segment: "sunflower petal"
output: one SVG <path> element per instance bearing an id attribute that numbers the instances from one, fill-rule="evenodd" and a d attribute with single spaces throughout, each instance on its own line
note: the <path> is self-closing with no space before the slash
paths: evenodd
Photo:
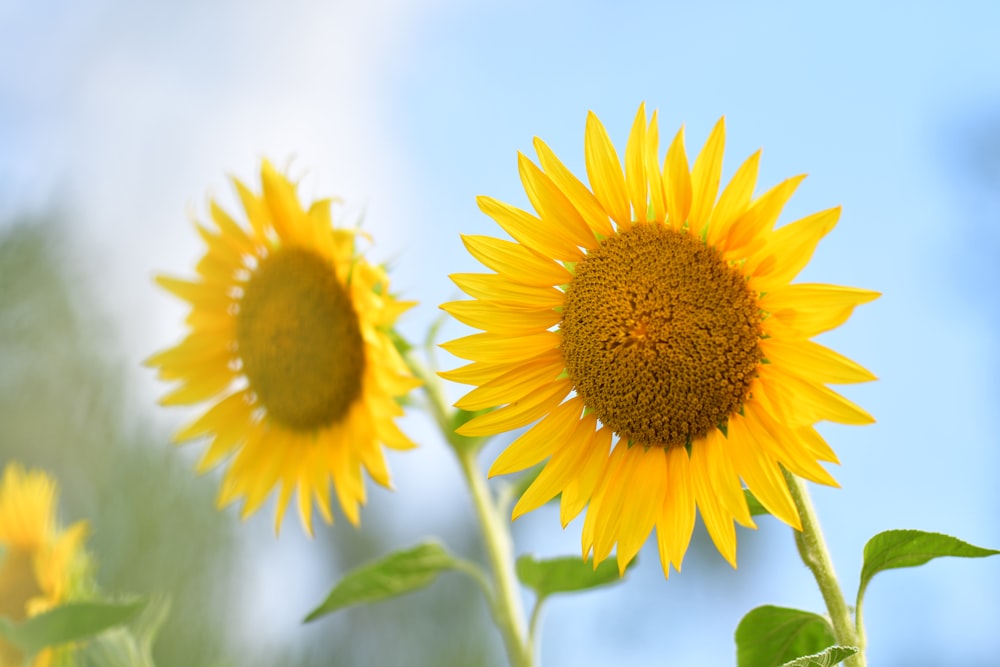
<path id="1" fill-rule="evenodd" d="M 684 130 L 683 125 L 676 135 L 669 148 L 664 163 L 663 176 L 666 192 L 668 219 L 672 229 L 679 231 L 687 221 L 691 207 L 692 192 L 691 177 L 689 170 L 684 143 Z"/>
<path id="2" fill-rule="evenodd" d="M 469 235 L 462 235 L 462 241 L 469 253 L 484 265 L 511 280 L 520 284 L 539 287 L 568 284 L 574 277 L 565 267 L 529 248 L 513 242 L 483 236 Z"/>
<path id="3" fill-rule="evenodd" d="M 721 177 L 723 153 L 725 140 L 725 121 L 724 116 L 716 123 L 701 152 L 696 159 L 691 173 L 692 201 L 690 213 L 688 219 L 692 230 L 699 234 L 708 222 L 714 207 Z"/>
<path id="4" fill-rule="evenodd" d="M 645 104 L 641 103 L 633 123 L 626 146 L 625 163 L 626 184 L 632 208 L 632 216 L 634 220 L 643 222 L 647 221 L 647 215 L 649 207 L 648 184 L 646 176 L 646 119 Z"/>
<path id="5" fill-rule="evenodd" d="M 552 455 L 559 443 L 575 428 L 581 417 L 583 402 L 578 398 L 573 398 L 553 409 L 544 419 L 513 441 L 495 460 L 488 472 L 488 477 L 520 471 L 532 467 Z"/>
<path id="6" fill-rule="evenodd" d="M 477 196 L 477 203 L 481 211 L 490 217 L 513 238 L 524 246 L 553 259 L 565 261 L 578 261 L 582 254 L 572 236 L 560 226 L 546 223 L 527 212 L 487 196 Z"/>
<path id="7" fill-rule="evenodd" d="M 560 231 L 567 236 L 574 245 L 586 248 L 596 247 L 596 242 L 593 232 L 577 209 L 548 176 L 525 156 L 518 152 L 518 164 L 521 180 L 528 198 L 545 225 L 552 227 L 559 227 Z"/>
<path id="8" fill-rule="evenodd" d="M 593 112 L 589 112 L 586 123 L 585 142 L 585 165 L 592 190 L 604 209 L 618 224 L 628 228 L 631 224 L 631 218 L 628 194 L 620 160 L 603 125 Z"/>
<path id="9" fill-rule="evenodd" d="M 579 212 L 593 232 L 605 237 L 612 235 L 614 231 L 607 212 L 593 193 L 574 175 L 564 165 L 545 143 L 540 139 L 536 137 L 534 143 L 541 167 L 553 182 Z"/>

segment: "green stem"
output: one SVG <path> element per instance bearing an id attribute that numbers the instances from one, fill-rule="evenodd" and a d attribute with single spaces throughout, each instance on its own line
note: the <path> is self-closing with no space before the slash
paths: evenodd
<path id="1" fill-rule="evenodd" d="M 543 596 L 539 596 L 536 601 L 529 620 L 528 641 L 529 650 L 532 655 L 536 655 L 538 634 L 540 629 L 541 612 L 543 604 L 547 598 Z"/>
<path id="2" fill-rule="evenodd" d="M 488 559 L 493 570 L 495 590 L 494 605 L 494 616 L 505 642 L 511 667 L 531 667 L 533 662 L 531 653 L 524 641 L 525 627 L 514 568 L 512 542 L 506 525 L 493 503 L 483 475 L 478 469 L 474 449 L 456 450 L 462 470 L 470 490 L 482 529 Z"/>
<path id="3" fill-rule="evenodd" d="M 796 542 L 801 558 L 812 573 L 819 587 L 827 608 L 838 645 L 858 647 L 859 652 L 844 662 L 847 667 L 866 667 L 866 662 L 860 634 L 851 617 L 850 611 L 840 587 L 829 552 L 822 534 L 816 513 L 804 483 L 791 473 L 783 470 L 788 487 L 801 519 L 802 531 L 795 533 Z"/>
<path id="4" fill-rule="evenodd" d="M 453 411 L 447 406 L 439 379 L 411 356 L 406 360 L 414 374 L 422 380 L 431 412 L 441 431 L 458 459 L 462 473 L 470 492 L 483 534 L 485 550 L 493 573 L 493 594 L 488 596 L 492 614 L 505 644 L 511 667 L 533 667 L 533 654 L 530 645 L 525 642 L 525 624 L 514 567 L 513 547 L 507 522 L 503 520 L 500 509 L 494 500 L 487 486 L 485 477 L 478 467 L 476 457 L 479 439 L 467 438 L 454 433 Z"/>

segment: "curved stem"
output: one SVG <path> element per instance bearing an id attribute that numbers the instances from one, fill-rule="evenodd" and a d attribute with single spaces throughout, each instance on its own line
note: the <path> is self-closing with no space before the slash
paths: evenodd
<path id="1" fill-rule="evenodd" d="M 532 667 L 532 656 L 524 641 L 524 623 L 514 569 L 512 545 L 509 532 L 492 502 L 485 480 L 476 463 L 474 451 L 467 449 L 457 451 L 460 464 L 470 490 L 482 529 L 487 555 L 493 571 L 495 588 L 494 607 L 494 616 L 505 642 L 509 659 L 512 667 Z"/>
<path id="2" fill-rule="evenodd" d="M 501 511 L 489 490 L 484 476 L 478 467 L 476 457 L 481 439 L 464 437 L 455 433 L 453 411 L 447 406 L 439 379 L 411 356 L 407 360 L 411 369 L 422 381 L 432 415 L 457 458 L 463 475 L 470 492 L 483 535 L 485 549 L 493 574 L 493 593 L 487 596 L 493 617 L 505 644 L 511 667 L 533 667 L 533 654 L 530 645 L 525 642 L 525 625 L 513 561 L 513 547 L 507 523 L 502 520 Z"/>
<path id="3" fill-rule="evenodd" d="M 850 611 L 840 587 L 826 543 L 822 534 L 816 513 L 803 482 L 787 471 L 783 470 L 788 487 L 801 519 L 802 530 L 795 533 L 796 542 L 801 558 L 815 578 L 827 607 L 838 645 L 858 647 L 859 652 L 844 662 L 847 667 L 865 667 L 866 662 L 860 634 L 851 617 Z"/>
<path id="4" fill-rule="evenodd" d="M 541 612 L 543 604 L 547 598 L 543 596 L 539 596 L 536 601 L 529 620 L 528 639 L 528 649 L 533 656 L 537 654 L 537 639 L 540 628 Z"/>

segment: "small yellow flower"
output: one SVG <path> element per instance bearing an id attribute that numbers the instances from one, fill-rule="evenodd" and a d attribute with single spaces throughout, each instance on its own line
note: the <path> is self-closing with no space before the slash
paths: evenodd
<path id="1" fill-rule="evenodd" d="M 19 623 L 67 601 L 76 587 L 86 568 L 86 555 L 82 549 L 87 530 L 86 523 L 81 521 L 64 530 L 56 522 L 58 488 L 54 480 L 41 471 L 25 471 L 19 464 L 12 462 L 5 466 L 0 484 L 0 616 Z M 17 649 L 0 639 L 0 667 L 21 666 L 23 658 Z M 47 667 L 68 656 L 65 650 L 46 649 L 39 653 L 32 662 L 32 667 Z"/>
<path id="2" fill-rule="evenodd" d="M 455 405 L 471 411 L 504 406 L 468 421 L 458 433 L 484 437 L 539 422 L 512 443 L 493 464 L 490 475 L 512 473 L 548 461 L 514 508 L 514 518 L 561 494 L 561 519 L 564 527 L 587 506 L 582 533 L 582 553 L 601 563 L 617 544 L 617 563 L 622 572 L 655 528 L 665 577 L 671 564 L 679 570 L 692 533 L 697 507 L 720 553 L 736 567 L 735 522 L 754 528 L 743 493 L 744 483 L 772 514 L 797 529 L 801 524 L 780 469 L 829 486 L 837 484 L 819 462 L 837 462 L 835 454 L 815 429 L 816 422 L 871 424 L 871 416 L 826 385 L 870 381 L 875 377 L 857 364 L 810 339 L 847 321 L 855 306 L 877 298 L 873 291 L 821 284 L 791 284 L 840 215 L 836 207 L 774 229 L 779 214 L 803 177 L 793 177 L 755 198 L 759 151 L 741 166 L 719 196 L 725 125 L 720 119 L 690 170 L 681 129 L 659 164 L 657 114 L 647 123 L 644 104 L 635 118 L 622 164 L 601 122 L 591 113 L 586 122 L 585 161 L 590 187 L 578 180 L 540 139 L 534 139 L 540 166 L 519 153 L 520 177 L 536 215 L 484 196 L 478 205 L 516 241 L 463 236 L 468 251 L 494 273 L 453 275 L 454 282 L 473 299 L 441 306 L 460 321 L 483 331 L 448 343 L 443 348 L 473 363 L 441 375 L 475 387 Z"/>
<path id="3" fill-rule="evenodd" d="M 332 486 L 349 521 L 359 524 L 359 506 L 366 500 L 362 468 L 383 487 L 391 484 L 381 445 L 400 450 L 415 446 L 393 421 L 404 412 L 397 401 L 417 385 L 390 338 L 395 320 L 414 303 L 399 301 L 391 294 L 385 270 L 369 263 L 355 250 L 357 231 L 332 227 L 329 199 L 315 202 L 306 210 L 300 204 L 294 184 L 264 160 L 261 171 L 262 194 L 233 179 L 250 225 L 242 226 L 213 201 L 210 206 L 212 226 L 195 224 L 208 249 L 197 265 L 197 280 L 157 277 L 159 285 L 191 304 L 188 336 L 176 346 L 153 356 L 147 363 L 158 368 L 161 379 L 179 381 L 181 385 L 161 400 L 164 405 L 214 403 L 203 415 L 176 435 L 178 442 L 209 435 L 212 443 L 198 465 L 203 472 L 233 454 L 219 494 L 220 507 L 243 497 L 243 518 L 256 511 L 275 488 L 279 489 L 275 527 L 278 531 L 293 491 L 297 490 L 299 513 L 305 530 L 312 534 L 312 500 L 327 523 L 332 522 L 330 491 Z"/>

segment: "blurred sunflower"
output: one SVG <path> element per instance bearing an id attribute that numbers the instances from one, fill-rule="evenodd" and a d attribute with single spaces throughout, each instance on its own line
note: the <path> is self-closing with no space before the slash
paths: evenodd
<path id="1" fill-rule="evenodd" d="M 616 546 L 619 569 L 623 571 L 655 527 L 665 577 L 671 564 L 679 570 L 692 533 L 697 507 L 720 554 L 736 567 L 735 522 L 754 528 L 743 491 L 744 483 L 772 514 L 798 530 L 800 522 L 781 469 L 818 483 L 837 484 L 819 462 L 837 462 L 836 456 L 813 426 L 822 419 L 851 425 L 872 423 L 870 415 L 825 385 L 874 380 L 868 370 L 809 339 L 846 321 L 855 306 L 877 298 L 873 291 L 819 284 L 790 284 L 840 215 L 836 207 L 774 229 L 779 213 L 804 176 L 788 179 L 755 199 L 759 150 L 742 165 L 719 196 L 725 125 L 720 119 L 690 170 L 681 129 L 671 144 L 661 168 L 658 158 L 659 135 L 656 112 L 648 123 L 644 105 L 640 107 L 626 145 L 624 169 L 604 127 L 592 112 L 586 122 L 585 159 L 590 188 L 577 179 L 539 138 L 534 140 L 540 167 L 519 153 L 519 175 L 537 216 L 486 196 L 477 202 L 516 242 L 480 236 L 462 237 L 469 252 L 495 274 L 454 274 L 453 281 L 475 300 L 446 303 L 441 307 L 463 323 L 484 331 L 442 345 L 448 351 L 473 363 L 441 375 L 449 380 L 476 386 L 455 405 L 468 410 L 504 406 L 468 421 L 458 433 L 482 437 L 539 422 L 513 442 L 492 465 L 490 475 L 511 473 L 548 461 L 513 509 L 514 519 L 561 494 L 561 519 L 564 527 L 588 505 L 581 536 L 584 558 L 592 553 L 596 567 Z"/>
<path id="2" fill-rule="evenodd" d="M 5 466 L 0 484 L 0 616 L 17 623 L 46 611 L 73 598 L 83 582 L 87 568 L 87 558 L 83 548 L 87 527 L 85 522 L 78 522 L 64 530 L 56 522 L 58 488 L 54 480 L 41 471 L 25 471 L 18 463 L 12 462 Z M 40 651 L 31 663 L 32 667 L 68 664 L 73 652 L 71 646 Z M 15 647 L 0 639 L 0 666 L 22 665 L 23 657 Z"/>
<path id="3" fill-rule="evenodd" d="M 299 202 L 295 185 L 265 160 L 261 168 L 262 192 L 259 196 L 238 180 L 233 180 L 250 226 L 239 224 L 212 200 L 209 208 L 214 227 L 195 224 L 208 249 L 197 265 L 198 278 L 191 281 L 159 276 L 157 283 L 191 305 L 188 336 L 176 346 L 153 356 L 146 363 L 159 368 L 159 378 L 183 383 L 160 401 L 166 405 L 214 403 L 201 417 L 175 435 L 178 442 L 208 435 L 213 440 L 197 467 L 203 472 L 235 453 L 222 482 L 218 503 L 223 506 L 243 497 L 243 519 L 257 510 L 276 486 L 279 490 L 275 527 L 278 531 L 293 491 L 297 490 L 299 513 L 305 530 L 312 535 L 312 501 L 327 524 L 332 522 L 330 491 L 331 482 L 345 516 L 356 526 L 366 497 L 362 468 L 378 483 L 389 488 L 390 477 L 381 445 L 400 450 L 415 446 L 393 421 L 404 413 L 398 401 L 417 385 L 394 344 L 393 324 L 414 303 L 399 301 L 390 293 L 385 270 L 368 263 L 356 250 L 357 231 L 332 227 L 329 199 L 315 202 L 306 210 Z"/>

